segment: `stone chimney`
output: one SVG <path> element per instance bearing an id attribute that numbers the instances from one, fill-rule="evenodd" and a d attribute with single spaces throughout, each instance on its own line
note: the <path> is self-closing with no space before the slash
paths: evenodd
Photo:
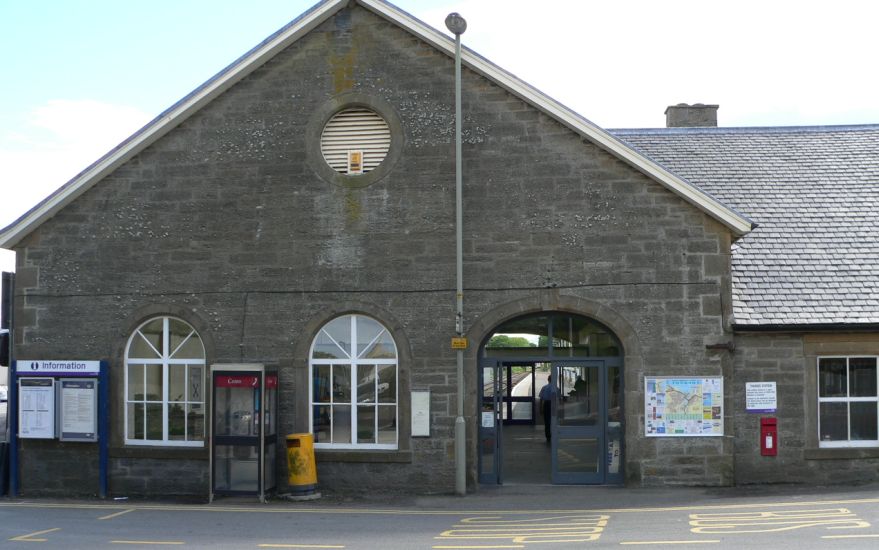
<path id="1" fill-rule="evenodd" d="M 676 105 L 670 106 L 665 110 L 667 128 L 680 127 L 717 127 L 717 111 L 720 105 L 707 105 L 699 103 L 691 105 L 681 103 Z"/>

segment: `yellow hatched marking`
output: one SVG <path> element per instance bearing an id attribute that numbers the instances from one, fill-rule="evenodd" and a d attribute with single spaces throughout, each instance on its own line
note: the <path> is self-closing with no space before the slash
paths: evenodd
<path id="1" fill-rule="evenodd" d="M 111 514 L 98 518 L 100 520 L 107 520 L 132 512 L 136 510 L 133 508 Z"/>
<path id="2" fill-rule="evenodd" d="M 483 542 L 489 540 L 505 541 L 514 544 L 541 543 L 565 543 L 594 541 L 598 540 L 610 516 L 593 514 L 578 515 L 559 515 L 529 518 L 506 519 L 502 516 L 482 516 L 463 519 L 451 529 L 443 532 L 434 539 L 445 540 L 467 540 Z"/>
<path id="3" fill-rule="evenodd" d="M 867 528 L 871 524 L 860 519 L 846 508 L 834 508 L 830 509 L 750 512 L 710 514 L 690 514 L 691 532 L 701 534 L 723 534 L 777 532 L 812 527 L 824 527 L 828 529 L 848 529 Z"/>
<path id="4" fill-rule="evenodd" d="M 45 542 L 49 539 L 41 538 L 31 538 L 37 536 L 61 530 L 58 528 L 50 529 L 39 531 L 28 534 L 15 537 L 9 539 L 10 541 L 33 542 Z"/>

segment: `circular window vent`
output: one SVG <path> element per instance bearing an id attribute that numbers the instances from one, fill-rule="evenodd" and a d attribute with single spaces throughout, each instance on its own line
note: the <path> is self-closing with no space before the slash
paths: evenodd
<path id="1" fill-rule="evenodd" d="M 321 135 L 321 152 L 327 164 L 337 172 L 348 175 L 359 175 L 369 172 L 381 164 L 389 151 L 391 139 L 390 129 L 386 121 L 374 111 L 357 107 L 343 110 L 335 114 L 327 123 Z"/>

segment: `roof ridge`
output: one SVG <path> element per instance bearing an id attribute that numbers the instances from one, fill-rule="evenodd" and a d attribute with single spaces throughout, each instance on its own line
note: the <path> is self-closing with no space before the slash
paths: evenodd
<path id="1" fill-rule="evenodd" d="M 609 128 L 605 130 L 611 133 L 621 135 L 632 134 L 703 134 L 736 133 L 746 134 L 755 133 L 812 133 L 835 132 L 851 132 L 869 130 L 879 131 L 879 123 L 874 124 L 828 125 L 782 126 L 754 126 L 732 127 L 678 127 L 668 128 L 664 127 L 650 128 Z"/>

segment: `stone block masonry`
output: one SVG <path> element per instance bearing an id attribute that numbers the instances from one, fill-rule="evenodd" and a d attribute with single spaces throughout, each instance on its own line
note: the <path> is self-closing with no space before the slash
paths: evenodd
<path id="1" fill-rule="evenodd" d="M 409 389 L 432 391 L 431 439 L 409 440 L 407 422 L 401 422 L 398 451 L 319 451 L 319 482 L 324 489 L 447 492 L 453 489 L 454 355 L 447 342 L 454 331 L 454 251 L 453 60 L 401 29 L 355 5 L 317 27 L 49 219 L 17 247 L 20 277 L 16 310 L 20 333 L 19 357 L 107 359 L 113 367 L 113 463 L 110 486 L 131 493 L 160 494 L 205 490 L 208 475 L 206 456 L 179 458 L 174 449 L 125 447 L 123 440 L 123 365 L 126 341 L 136 326 L 151 315 L 172 314 L 195 326 L 206 343 L 208 363 L 263 362 L 281 366 L 280 434 L 308 431 L 308 350 L 318 328 L 336 315 L 355 311 L 373 316 L 391 329 L 400 350 L 400 416 L 407 418 Z M 643 376 L 731 375 L 731 361 L 705 349 L 705 342 L 729 340 L 722 304 L 729 304 L 729 231 L 658 184 L 481 76 L 464 70 L 464 236 L 465 326 L 481 328 L 469 338 L 476 347 L 493 327 L 479 324 L 486 319 L 504 320 L 498 312 L 516 310 L 516 314 L 555 309 L 586 313 L 573 303 L 594 304 L 595 319 L 619 318 L 637 347 L 625 351 L 626 470 L 629 484 L 731 484 L 732 445 L 720 440 L 643 439 Z M 364 188 L 324 180 L 308 140 L 327 105 L 346 96 L 390 108 L 402 131 L 399 154 L 386 176 Z M 477 406 L 476 349 L 468 351 L 467 421 L 472 458 Z M 24 448 L 22 462 L 44 473 L 67 449 L 50 445 Z M 27 484 L 25 493 L 80 492 L 79 486 Z"/>

